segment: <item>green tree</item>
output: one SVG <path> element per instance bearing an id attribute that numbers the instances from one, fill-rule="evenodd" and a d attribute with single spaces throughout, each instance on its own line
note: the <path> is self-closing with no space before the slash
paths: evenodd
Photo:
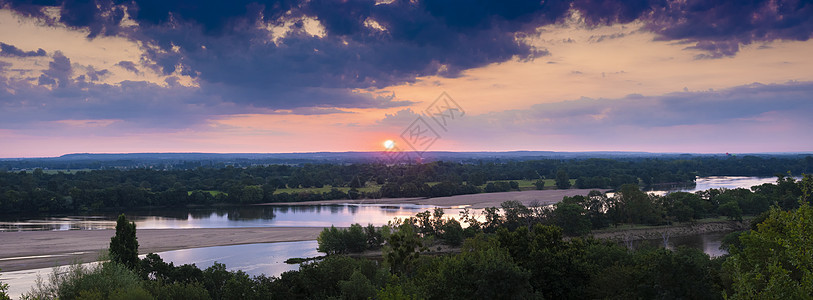
<path id="1" fill-rule="evenodd" d="M 503 226 L 508 228 L 508 230 L 513 230 L 521 226 L 529 226 L 530 217 L 531 211 L 524 205 L 520 202 L 516 200 L 509 200 L 501 203 L 502 210 L 504 215 L 504 221 L 502 225 Z"/>
<path id="2" fill-rule="evenodd" d="M 352 275 L 350 276 L 349 280 L 340 281 L 338 282 L 341 292 L 341 298 L 351 300 L 362 300 L 371 299 L 376 296 L 376 288 L 366 276 L 364 276 L 358 269 L 353 271 Z"/>
<path id="3" fill-rule="evenodd" d="M 461 224 L 456 220 L 452 218 L 447 220 L 441 225 L 440 232 L 440 238 L 448 244 L 456 246 L 462 244 L 464 237 L 464 231 Z"/>
<path id="4" fill-rule="evenodd" d="M 476 172 L 474 173 L 469 175 L 468 179 L 467 184 L 476 186 L 480 186 L 481 185 L 486 184 L 487 180 L 486 179 L 486 174 L 483 172 Z"/>
<path id="5" fill-rule="evenodd" d="M 722 215 L 728 217 L 729 220 L 733 220 L 742 221 L 742 211 L 736 201 L 730 201 L 720 205 L 718 208 L 718 212 Z"/>
<path id="6" fill-rule="evenodd" d="M 262 202 L 263 198 L 264 192 L 261 186 L 248 185 L 243 187 L 241 192 L 240 199 L 239 198 L 240 203 L 250 204 Z"/>
<path id="7" fill-rule="evenodd" d="M 556 204 L 553 212 L 555 224 L 562 228 L 564 234 L 570 236 L 580 236 L 589 233 L 591 229 L 591 222 L 589 217 L 587 216 L 583 207 L 576 204 L 560 202 Z"/>
<path id="8" fill-rule="evenodd" d="M 813 230 L 813 208 L 803 200 L 801 205 L 797 210 L 783 211 L 777 208 L 772 209 L 767 219 L 756 227 L 759 229 L 742 234 L 740 240 L 742 249 L 731 247 L 732 253 L 723 266 L 728 270 L 733 281 L 731 299 L 810 299 L 813 294 L 813 242 L 810 235 Z"/>
<path id="9" fill-rule="evenodd" d="M 493 245 L 487 248 L 481 249 L 466 247 L 459 255 L 441 257 L 432 271 L 425 271 L 424 278 L 420 278 L 426 292 L 426 298 L 431 299 L 528 299 L 532 294 L 532 289 L 529 281 L 531 273 L 516 264 L 506 250 Z"/>
<path id="10" fill-rule="evenodd" d="M 11 300 L 7 293 L 8 289 L 8 285 L 2 282 L 0 282 L 0 300 Z"/>
<path id="11" fill-rule="evenodd" d="M 135 270 L 139 263 L 138 254 L 138 243 L 136 233 L 136 224 L 128 221 L 123 213 L 118 218 L 116 228 L 116 234 L 111 239 L 109 247 L 110 256 L 112 261 L 122 264 L 130 269 Z"/>
<path id="12" fill-rule="evenodd" d="M 535 181 L 534 184 L 536 190 L 543 190 L 545 186 L 545 182 L 543 180 L 539 179 Z"/>
<path id="13" fill-rule="evenodd" d="M 379 191 L 381 195 L 381 197 L 386 198 L 390 198 L 399 197 L 400 195 L 400 188 L 398 184 L 393 182 L 388 182 L 381 186 L 381 187 Z"/>
<path id="14" fill-rule="evenodd" d="M 390 267 L 390 271 L 395 274 L 403 274 L 412 272 L 414 263 L 420 255 L 420 252 L 426 250 L 421 239 L 415 231 L 413 225 L 409 223 L 405 223 L 398 227 L 397 232 L 393 233 L 387 240 L 387 244 L 384 249 L 384 262 Z"/>
<path id="15" fill-rule="evenodd" d="M 567 189 L 571 187 L 571 185 L 567 172 L 563 169 L 559 169 L 557 172 L 555 182 L 557 189 Z"/>
<path id="16" fill-rule="evenodd" d="M 339 229 L 334 226 L 324 229 L 317 238 L 318 246 L 317 250 L 328 254 L 329 255 L 335 254 L 354 253 L 362 252 L 367 249 L 371 237 L 362 226 L 356 223 L 351 225 L 349 229 Z M 375 234 L 374 228 L 372 234 Z"/>
<path id="17" fill-rule="evenodd" d="M 663 217 L 659 208 L 647 193 L 641 191 L 637 185 L 631 184 L 624 184 L 615 196 L 617 198 L 622 217 L 629 223 L 654 225 L 662 223 Z"/>
<path id="18" fill-rule="evenodd" d="M 410 182 L 408 182 L 400 186 L 401 190 L 400 195 L 403 197 L 415 197 L 419 196 L 420 191 L 418 187 L 414 183 Z"/>
<path id="19" fill-rule="evenodd" d="M 94 266 L 88 267 L 81 264 L 75 264 L 65 268 L 56 268 L 49 278 L 48 282 L 37 286 L 27 293 L 23 295 L 22 299 L 154 299 L 143 287 L 141 278 L 134 271 L 123 265 L 115 262 L 105 262 Z"/>

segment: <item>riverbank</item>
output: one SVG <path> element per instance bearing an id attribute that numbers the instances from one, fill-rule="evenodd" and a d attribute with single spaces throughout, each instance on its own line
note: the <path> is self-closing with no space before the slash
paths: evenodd
<path id="1" fill-rule="evenodd" d="M 445 208 L 454 208 L 465 207 L 475 209 L 481 209 L 491 207 L 500 207 L 501 202 L 510 201 L 518 201 L 527 206 L 536 205 L 549 205 L 557 203 L 566 196 L 570 197 L 578 195 L 586 195 L 592 190 L 598 190 L 602 192 L 609 191 L 606 189 L 564 189 L 562 190 L 536 190 L 473 194 L 431 198 L 393 198 L 371 199 L 343 200 L 335 200 L 292 202 L 269 203 L 257 204 L 261 205 L 295 206 L 300 205 L 329 205 L 352 204 L 400 205 L 404 204 L 433 206 Z"/>
<path id="2" fill-rule="evenodd" d="M 76 230 L 74 231 L 38 231 L 0 232 L 0 269 L 5 272 L 52 267 L 69 264 L 76 261 L 89 262 L 97 260 L 100 254 L 108 248 L 111 239 L 115 234 L 115 230 Z M 246 244 L 315 240 L 323 228 L 317 227 L 265 227 L 261 228 L 205 228 L 183 229 L 138 229 L 139 254 L 194 248 Z"/>

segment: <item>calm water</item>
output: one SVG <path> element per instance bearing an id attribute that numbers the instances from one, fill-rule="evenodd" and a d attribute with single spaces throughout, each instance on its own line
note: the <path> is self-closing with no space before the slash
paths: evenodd
<path id="1" fill-rule="evenodd" d="M 417 213 L 426 210 L 431 210 L 432 206 L 406 205 L 344 204 L 346 205 L 312 206 L 250 206 L 230 208 L 184 209 L 168 209 L 152 211 L 136 211 L 128 213 L 128 219 L 135 222 L 138 229 L 214 228 L 257 227 L 328 227 L 332 225 L 339 227 L 347 227 L 354 223 L 384 225 L 395 218 L 404 218 L 413 216 Z M 0 221 L 0 231 L 53 230 L 84 230 L 115 229 L 116 214 L 81 216 L 58 216 L 42 218 L 17 219 Z M 462 209 L 445 209 L 446 213 L 456 217 Z"/>
<path id="2" fill-rule="evenodd" d="M 353 223 L 383 225 L 394 218 L 412 217 L 417 213 L 431 208 L 430 206 L 396 205 L 347 204 L 326 206 L 256 206 L 232 208 L 191 209 L 132 212 L 128 217 L 136 222 L 138 229 L 185 228 L 275 227 L 301 226 L 305 227 L 348 226 Z M 215 261 L 225 264 L 231 270 L 242 270 L 251 275 L 265 274 L 269 276 L 277 276 L 285 271 L 298 269 L 298 265 L 288 265 L 283 262 L 290 257 L 309 257 L 322 255 L 316 251 L 316 241 L 277 243 L 211 247 L 163 252 L 159 253 L 165 261 L 180 264 L 193 263 L 202 268 L 210 267 Z M 41 230 L 86 230 L 115 228 L 115 214 L 87 216 L 68 216 L 0 221 L 0 231 Z M 663 194 L 674 191 L 692 192 L 712 188 L 749 188 L 754 185 L 775 182 L 775 178 L 741 177 L 699 177 L 695 186 L 655 192 Z M 725 233 L 711 233 L 702 235 L 670 238 L 666 248 L 685 246 L 701 249 L 714 258 L 726 253 L 718 248 Z M 15 298 L 32 287 L 39 273 L 45 278 L 53 269 L 40 269 L 0 273 L 1 280 L 10 285 L 10 295 Z M 457 217 L 461 209 L 445 209 L 446 215 Z M 641 241 L 653 245 L 663 245 L 663 240 Z"/>
<path id="3" fill-rule="evenodd" d="M 395 218 L 404 218 L 413 216 L 417 213 L 432 208 L 431 206 L 403 205 L 348 204 L 344 205 L 314 206 L 252 206 L 231 208 L 183 209 L 167 209 L 148 211 L 138 211 L 128 212 L 128 218 L 136 222 L 138 229 L 197 228 L 267 227 L 327 227 L 333 225 L 345 228 L 353 223 L 383 225 Z M 101 214 L 89 216 L 53 216 L 45 218 L 25 218 L 0 220 L 0 231 L 51 230 L 82 230 L 111 229 L 115 228 L 116 214 Z M 751 186 L 775 182 L 775 178 L 718 176 L 697 178 L 695 186 L 649 192 L 662 195 L 674 191 L 684 191 L 691 192 L 713 188 L 750 188 Z M 444 209 L 447 216 L 458 216 L 461 209 Z"/>
<path id="4" fill-rule="evenodd" d="M 747 189 L 753 186 L 761 185 L 765 183 L 776 183 L 776 177 L 752 177 L 730 176 L 711 176 L 709 177 L 698 177 L 695 182 L 695 186 L 685 186 L 659 190 L 648 191 L 649 193 L 653 193 L 659 195 L 665 195 L 666 193 L 679 191 L 686 192 L 693 192 L 707 190 L 713 188 L 724 188 L 728 189 L 743 188 Z"/>
<path id="5" fill-rule="evenodd" d="M 161 252 L 157 253 L 167 262 L 172 262 L 176 265 L 187 264 L 194 264 L 203 270 L 216 262 L 225 264 L 230 271 L 241 270 L 252 276 L 263 274 L 270 276 L 278 276 L 284 272 L 298 269 L 299 265 L 284 264 L 285 260 L 292 257 L 312 257 L 324 254 L 315 250 L 317 246 L 316 241 L 266 243 L 242 245 L 209 247 Z M 23 293 L 28 292 L 35 283 L 38 275 L 45 279 L 54 270 L 51 268 L 39 269 L 0 273 L 0 281 L 9 284 L 9 295 L 16 300 Z M 680 246 L 684 246 L 701 249 L 712 257 L 718 257 L 727 253 L 719 248 L 722 239 L 726 233 L 709 233 L 701 235 L 670 238 L 667 243 L 667 248 L 674 249 Z M 663 244 L 662 240 L 635 241 L 632 247 L 639 247 L 645 245 L 659 246 Z"/>
<path id="6" fill-rule="evenodd" d="M 278 276 L 287 271 L 298 270 L 299 265 L 283 263 L 289 258 L 296 257 L 313 257 L 325 254 L 316 251 L 317 245 L 316 241 L 268 243 L 198 248 L 162 252 L 158 253 L 164 261 L 176 263 L 174 265 L 193 264 L 202 269 L 212 266 L 216 262 L 225 264 L 228 270 L 234 271 L 241 270 L 252 276 L 264 274 L 268 276 Z M 35 286 L 37 276 L 47 279 L 53 268 L 37 269 L 0 273 L 0 281 L 9 284 L 9 295 L 16 300 L 21 294 L 30 291 L 31 287 Z"/>

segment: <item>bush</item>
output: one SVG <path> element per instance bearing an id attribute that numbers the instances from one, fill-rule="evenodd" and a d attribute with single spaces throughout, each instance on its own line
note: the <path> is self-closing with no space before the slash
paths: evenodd
<path id="1" fill-rule="evenodd" d="M 7 294 L 8 289 L 8 285 L 4 283 L 0 282 L 0 300 L 10 300 L 10 298 Z"/>
<path id="2" fill-rule="evenodd" d="M 107 262 L 93 267 L 88 267 L 79 264 L 71 265 L 64 273 L 62 268 L 55 268 L 49 279 L 48 283 L 40 283 L 30 291 L 23 295 L 22 299 L 75 299 L 79 298 L 90 299 L 153 299 L 141 285 L 141 280 L 138 275 L 122 264 L 111 262 Z"/>
<path id="3" fill-rule="evenodd" d="M 317 250 L 325 253 L 329 255 L 335 254 L 356 253 L 362 252 L 373 246 L 380 246 L 380 242 L 382 241 L 381 232 L 374 229 L 370 230 L 370 225 L 366 230 L 360 224 L 353 224 L 347 229 L 339 229 L 334 226 L 324 229 L 317 238 L 318 246 Z"/>
<path id="4" fill-rule="evenodd" d="M 717 212 L 724 216 L 728 217 L 728 219 L 733 220 L 742 221 L 742 211 L 736 201 L 731 201 L 720 205 Z"/>
<path id="5" fill-rule="evenodd" d="M 374 298 L 376 295 L 376 288 L 367 277 L 364 276 L 359 270 L 355 270 L 350 277 L 349 280 L 339 281 L 339 285 L 341 293 L 342 299 L 357 299 L 361 300 Z"/>
<path id="6" fill-rule="evenodd" d="M 545 182 L 544 181 L 540 179 L 540 180 L 535 181 L 534 184 L 536 190 L 543 190 L 545 186 Z"/>
<path id="7" fill-rule="evenodd" d="M 147 281 L 144 288 L 157 299 L 168 299 L 183 300 L 187 299 L 192 300 L 196 300 L 203 299 L 201 300 L 211 299 L 207 291 L 200 283 L 184 284 L 176 282 L 174 283 L 164 284 L 159 281 Z"/>
<path id="8" fill-rule="evenodd" d="M 441 230 L 440 238 L 448 244 L 451 245 L 457 246 L 462 244 L 464 237 L 464 231 L 461 225 L 457 220 L 453 219 L 449 219 L 442 225 Z"/>
<path id="9" fill-rule="evenodd" d="M 591 228 L 591 222 L 589 218 L 582 207 L 576 204 L 562 203 L 557 203 L 553 212 L 555 224 L 562 228 L 564 234 L 570 236 L 581 236 L 590 232 Z"/>
<path id="10" fill-rule="evenodd" d="M 422 268 L 422 272 L 418 276 L 418 282 L 424 283 L 425 297 L 431 299 L 529 299 L 533 291 L 529 281 L 531 275 L 529 271 L 519 267 L 505 250 L 495 247 L 485 249 L 468 249 L 457 255 L 440 257 L 436 259 L 435 264 L 432 268 Z"/>

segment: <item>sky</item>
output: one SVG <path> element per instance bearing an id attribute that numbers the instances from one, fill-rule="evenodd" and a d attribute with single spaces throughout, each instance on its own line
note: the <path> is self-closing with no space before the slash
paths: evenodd
<path id="1" fill-rule="evenodd" d="M 340 151 L 384 151 L 384 141 L 394 140 L 394 151 L 619 151 L 733 153 L 813 151 L 813 1 L 577 0 L 530 1 L 470 0 L 428 1 L 323 0 L 233 1 L 187 0 L 172 1 L 130 0 L 61 1 L 57 0 L 0 0 L 0 157 L 38 157 L 77 153 L 185 152 L 258 153 Z"/>

